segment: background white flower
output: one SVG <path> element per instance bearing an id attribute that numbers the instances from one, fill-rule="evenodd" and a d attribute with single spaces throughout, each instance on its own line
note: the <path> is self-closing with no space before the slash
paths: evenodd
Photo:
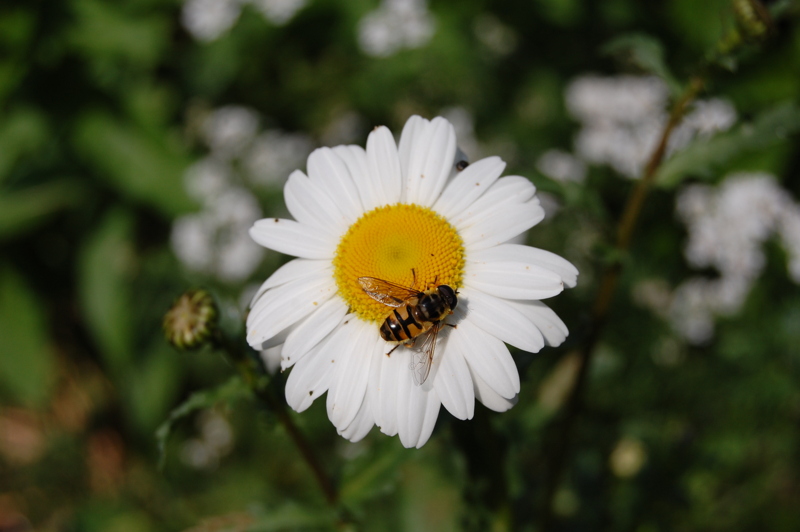
<path id="1" fill-rule="evenodd" d="M 632 179 L 638 179 L 650 155 L 658 142 L 661 132 L 668 119 L 667 106 L 669 94 L 666 84 L 659 78 L 652 76 L 634 76 L 628 75 L 609 77 L 588 75 L 574 79 L 566 89 L 565 101 L 570 114 L 581 123 L 581 129 L 575 139 L 575 150 L 577 155 L 588 163 L 609 165 L 622 175 Z M 695 137 L 708 137 L 718 132 L 730 129 L 737 120 L 736 110 L 730 102 L 720 99 L 696 101 L 682 122 L 674 132 L 667 147 L 667 157 L 687 146 Z"/>
<path id="2" fill-rule="evenodd" d="M 431 435 L 441 404 L 459 420 L 473 417 L 475 398 L 497 412 L 514 406 L 520 385 L 518 372 L 506 344 L 536 353 L 545 345 L 559 345 L 568 334 L 564 323 L 541 301 L 576 283 L 577 271 L 568 261 L 541 249 L 507 243 L 542 220 L 544 214 L 530 181 L 520 176 L 500 177 L 506 165 L 497 157 L 488 157 L 456 172 L 456 139 L 453 126 L 443 117 L 428 121 L 414 115 L 406 124 L 398 146 L 386 127 L 377 127 L 369 136 L 366 150 L 353 145 L 316 149 L 308 158 L 308 176 L 297 170 L 290 176 L 283 193 L 293 220 L 272 218 L 258 221 L 249 233 L 262 246 L 298 257 L 275 272 L 257 291 L 247 323 L 248 341 L 256 349 L 280 349 L 282 369 L 293 367 L 286 384 L 286 400 L 296 411 L 303 411 L 326 391 L 328 416 L 340 434 L 353 441 L 363 438 L 375 424 L 387 435 L 397 434 L 405 447 L 421 447 Z M 365 294 L 356 280 L 365 275 L 423 289 L 434 284 L 447 284 L 460 290 L 457 310 L 440 333 L 430 377 L 422 386 L 416 386 L 410 373 L 408 349 L 400 348 L 387 358 L 388 344 L 378 335 L 378 326 L 390 310 Z"/>
<path id="3" fill-rule="evenodd" d="M 734 315 L 741 309 L 766 264 L 763 244 L 774 234 L 778 235 L 787 253 L 789 261 L 788 267 L 790 278 L 796 283 L 800 283 L 797 267 L 800 250 L 799 228 L 800 208 L 789 192 L 778 184 L 773 176 L 761 173 L 740 173 L 729 176 L 716 188 L 706 185 L 690 185 L 678 195 L 676 210 L 679 217 L 687 225 L 688 239 L 684 254 L 689 264 L 697 268 L 713 268 L 720 273 L 718 278 L 691 277 L 680 284 L 674 292 L 669 314 L 673 327 L 691 344 L 704 344 L 713 338 L 715 315 Z"/>
<path id="4" fill-rule="evenodd" d="M 254 185 L 267 189 L 281 186 L 288 173 L 305 159 L 315 144 L 310 137 L 301 133 L 288 133 L 275 129 L 259 132 L 261 117 L 253 108 L 236 105 L 227 105 L 204 113 L 195 127 L 195 133 L 208 148 L 209 154 L 189 167 L 184 176 L 184 186 L 187 192 L 201 207 L 200 211 L 175 218 L 172 229 L 171 242 L 174 253 L 188 269 L 215 277 L 227 283 L 243 281 L 250 276 L 263 258 L 264 250 L 248 237 L 247 230 L 262 214 L 259 202 L 252 190 Z"/>
<path id="5" fill-rule="evenodd" d="M 245 5 L 250 4 L 270 22 L 278 27 L 288 23 L 298 12 L 306 6 L 308 0 L 186 0 L 183 7 L 181 19 L 183 25 L 190 34 L 198 41 L 211 42 L 216 40 L 229 31 L 237 22 Z"/>
<path id="6" fill-rule="evenodd" d="M 383 0 L 380 7 L 365 15 L 359 23 L 358 36 L 360 47 L 368 55 L 379 57 L 389 57 L 404 48 L 420 48 L 429 42 L 435 31 L 435 20 L 432 14 L 428 11 L 426 0 Z"/>

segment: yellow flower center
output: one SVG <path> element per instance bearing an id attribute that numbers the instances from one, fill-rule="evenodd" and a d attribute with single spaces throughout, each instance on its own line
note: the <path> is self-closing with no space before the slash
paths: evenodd
<path id="1" fill-rule="evenodd" d="M 387 315 L 390 308 L 366 295 L 357 279 L 361 277 L 372 277 L 421 291 L 444 284 L 456 289 L 461 286 L 464 263 L 464 247 L 460 236 L 445 218 L 430 209 L 413 204 L 396 204 L 377 208 L 366 213 L 350 227 L 339 243 L 334 260 L 334 272 L 339 294 L 360 318 L 368 321 L 381 322 Z"/>

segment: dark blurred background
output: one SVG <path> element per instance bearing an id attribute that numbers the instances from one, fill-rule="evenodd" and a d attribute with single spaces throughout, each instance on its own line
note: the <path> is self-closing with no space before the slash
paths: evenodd
<path id="1" fill-rule="evenodd" d="M 5 0 L 0 7 L 0 531 L 295 530 L 540 530 L 544 512 L 553 512 L 552 530 L 666 532 L 800 529 L 800 142 L 800 35 L 796 2 L 583 0 L 480 1 L 358 0 Z M 528 242 L 573 260 L 581 272 L 578 286 L 550 303 L 572 331 L 566 345 L 536 354 L 515 352 L 522 378 L 519 404 L 503 415 L 478 406 L 474 421 L 457 421 L 442 409 L 433 437 L 421 450 L 408 450 L 376 430 L 356 445 L 337 436 L 320 401 L 294 418 L 339 486 L 341 505 L 331 509 L 298 451 L 272 413 L 240 389 L 223 386 L 236 371 L 215 351 L 177 352 L 162 339 L 161 317 L 180 292 L 201 285 L 215 295 L 227 334 L 242 335 L 241 319 L 254 288 L 288 258 L 251 244 L 246 230 L 257 218 L 283 215 L 282 183 L 316 146 L 364 142 L 371 128 L 382 123 L 397 133 L 411 114 L 449 118 L 469 159 L 500 154 L 508 171 L 534 181 L 549 217 L 531 231 Z M 616 257 L 611 248 L 619 212 L 656 143 L 670 107 L 694 74 L 705 77 L 705 90 L 676 131 L 628 255 Z M 625 271 L 591 366 L 582 410 L 567 441 L 559 437 L 564 403 L 572 387 L 601 270 L 620 259 Z M 545 481 L 555 447 L 570 449 L 552 501 L 547 502 Z M 166 464 L 160 469 L 156 429 L 194 392 L 197 404 L 161 434 Z M 772 10 L 773 21 L 761 17 L 759 7 Z"/>

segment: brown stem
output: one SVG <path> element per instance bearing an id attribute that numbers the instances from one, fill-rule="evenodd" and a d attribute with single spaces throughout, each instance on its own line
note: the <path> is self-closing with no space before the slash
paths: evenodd
<path id="1" fill-rule="evenodd" d="M 582 406 L 583 393 L 592 356 L 606 321 L 623 265 L 618 259 L 604 271 L 591 314 L 592 320 L 590 331 L 579 354 L 580 359 L 577 377 L 568 399 L 552 455 L 549 460 L 550 466 L 545 485 L 544 505 L 542 509 L 542 530 L 549 531 L 553 520 L 553 498 L 563 475 L 571 435 L 575 421 L 579 414 Z M 694 100 L 704 87 L 704 79 L 698 76 L 693 78 L 683 95 L 674 105 L 669 119 L 663 130 L 658 144 L 651 156 L 642 176 L 626 202 L 618 227 L 615 246 L 619 256 L 627 251 L 649 189 L 664 158 L 669 139 L 674 129 L 680 122 L 689 104 Z"/>

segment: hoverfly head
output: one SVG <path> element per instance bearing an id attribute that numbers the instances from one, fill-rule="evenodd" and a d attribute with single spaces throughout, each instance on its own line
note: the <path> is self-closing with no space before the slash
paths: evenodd
<path id="1" fill-rule="evenodd" d="M 457 304 L 457 292 L 447 285 L 439 285 L 438 289 L 440 293 L 451 310 L 455 309 Z"/>

